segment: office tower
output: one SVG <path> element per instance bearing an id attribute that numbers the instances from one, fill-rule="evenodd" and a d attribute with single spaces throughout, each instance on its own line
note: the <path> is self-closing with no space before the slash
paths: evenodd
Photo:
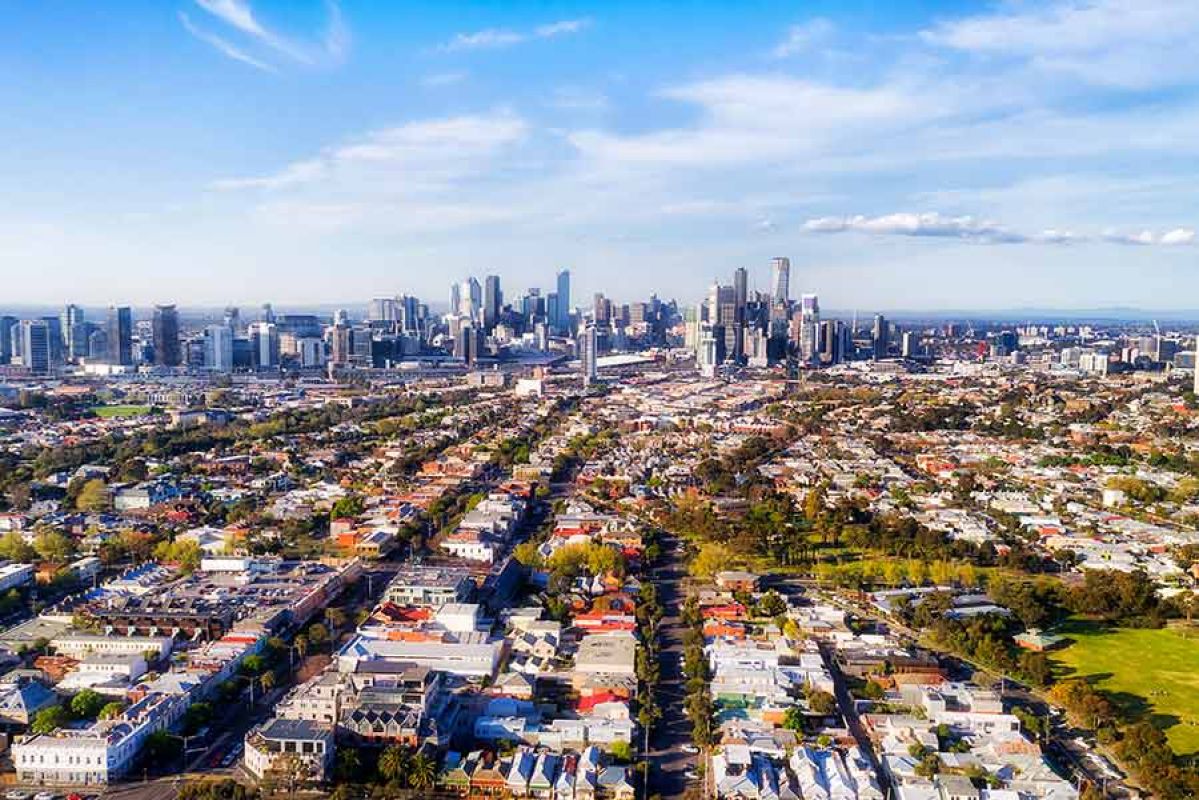
<path id="1" fill-rule="evenodd" d="M 549 292 L 545 298 L 545 318 L 551 332 L 557 332 L 558 328 L 559 310 L 559 297 L 557 292 Z"/>
<path id="2" fill-rule="evenodd" d="M 399 307 L 396 299 L 392 298 L 377 298 L 371 300 L 368 305 L 367 322 L 395 323 L 399 318 Z"/>
<path id="3" fill-rule="evenodd" d="M 87 331 L 84 310 L 77 305 L 68 303 L 62 315 L 61 324 L 64 341 L 66 358 L 73 361 L 86 356 L 87 352 Z"/>
<path id="4" fill-rule="evenodd" d="M 88 361 L 99 363 L 107 361 L 108 357 L 108 343 L 106 329 L 97 327 L 89 333 L 88 340 Z"/>
<path id="5" fill-rule="evenodd" d="M 453 315 L 459 313 L 459 308 L 461 304 L 461 285 L 455 282 L 450 286 L 449 309 L 449 314 Z"/>
<path id="6" fill-rule="evenodd" d="M 481 286 L 476 278 L 472 277 L 462 282 L 459 291 L 459 305 L 456 310 L 456 314 L 474 319 L 480 310 L 482 303 L 482 291 Z"/>
<path id="7" fill-rule="evenodd" d="M 497 323 L 502 305 L 502 293 L 500 281 L 500 277 L 496 275 L 487 275 L 484 281 L 484 286 L 482 312 L 484 331 L 490 331 Z"/>
<path id="8" fill-rule="evenodd" d="M 789 302 L 789 288 L 790 266 L 789 257 L 777 257 L 772 260 L 771 269 L 771 298 L 773 303 L 785 305 Z"/>
<path id="9" fill-rule="evenodd" d="M 521 300 L 521 313 L 526 325 L 530 327 L 534 325 L 538 319 L 545 314 L 544 298 L 541 297 L 539 289 L 531 288 L 526 293 Z"/>
<path id="10" fill-rule="evenodd" d="M 65 361 L 65 338 L 61 318 L 57 316 L 42 317 L 40 321 L 44 322 L 47 328 L 47 336 L 48 357 L 51 365 L 59 365 Z"/>
<path id="11" fill-rule="evenodd" d="M 289 334 L 299 338 L 320 338 L 322 331 L 322 326 L 320 320 L 316 315 L 302 314 L 284 314 L 278 316 L 276 322 L 280 335 Z"/>
<path id="12" fill-rule="evenodd" d="M 252 323 L 249 327 L 249 335 L 251 346 L 251 366 L 256 369 L 278 369 L 280 359 L 280 341 L 276 324 L 264 322 Z"/>
<path id="13" fill-rule="evenodd" d="M 420 335 L 422 318 L 421 305 L 418 298 L 414 296 L 403 295 L 398 299 L 399 329 L 405 333 L 416 335 Z"/>
<path id="14" fill-rule="evenodd" d="M 745 307 L 748 301 L 748 274 L 746 269 L 742 267 L 735 270 L 734 275 L 733 287 L 734 293 L 734 302 L 737 310 L 738 322 L 744 322 Z"/>
<path id="15" fill-rule="evenodd" d="M 296 345 L 300 367 L 304 369 L 322 367 L 324 362 L 324 343 L 320 338 L 314 337 L 297 338 Z"/>
<path id="16" fill-rule="evenodd" d="M 534 327 L 534 336 L 536 349 L 540 352 L 547 352 L 549 349 L 549 327 L 547 323 L 543 322 L 538 322 Z"/>
<path id="17" fill-rule="evenodd" d="M 700 330 L 697 351 L 697 365 L 702 375 L 710 378 L 715 376 L 717 367 L 722 360 L 722 355 L 721 351 L 723 342 L 724 334 L 720 326 L 704 325 Z"/>
<path id="18" fill-rule="evenodd" d="M 334 314 L 334 325 L 343 326 L 349 326 L 349 319 L 347 309 L 337 309 Z"/>
<path id="19" fill-rule="evenodd" d="M 234 355 L 233 350 L 233 331 L 229 325 L 208 325 L 204 330 L 203 353 L 204 366 L 208 371 L 227 373 L 232 371 Z"/>
<path id="20" fill-rule="evenodd" d="M 1178 342 L 1163 337 L 1159 335 L 1155 337 L 1154 346 L 1154 360 L 1159 363 L 1171 362 L 1178 351 Z"/>
<path id="21" fill-rule="evenodd" d="M 341 366 L 349 364 L 352 356 L 352 345 L 353 331 L 347 324 L 339 323 L 333 326 L 330 331 L 331 345 L 331 363 L 336 366 Z"/>
<path id="22" fill-rule="evenodd" d="M 236 334 L 240 328 L 240 311 L 238 307 L 234 306 L 227 306 L 224 311 L 224 325 L 229 328 Z"/>
<path id="23" fill-rule="evenodd" d="M 109 364 L 116 365 L 129 365 L 133 364 L 132 351 L 132 319 L 130 307 L 109 307 L 106 335 L 107 339 L 108 353 L 107 359 Z"/>
<path id="24" fill-rule="evenodd" d="M 557 315 L 553 322 L 560 332 L 567 333 L 570 328 L 571 295 L 570 286 L 570 269 L 562 269 L 557 273 L 556 284 L 557 306 Z"/>
<path id="25" fill-rule="evenodd" d="M 455 338 L 455 357 L 462 359 L 468 365 L 473 365 L 477 363 L 482 349 L 482 332 L 470 324 L 464 324 L 459 329 Z"/>
<path id="26" fill-rule="evenodd" d="M 901 355 L 905 358 L 914 358 L 922 354 L 918 334 L 912 331 L 904 331 L 901 337 Z"/>
<path id="27" fill-rule="evenodd" d="M 351 335 L 351 345 L 350 364 L 359 367 L 368 368 L 374 365 L 373 337 L 369 328 L 361 327 L 353 327 Z"/>
<path id="28" fill-rule="evenodd" d="M 597 325 L 609 326 L 612 319 L 612 302 L 601 293 L 595 293 L 593 301 L 593 319 Z"/>
<path id="29" fill-rule="evenodd" d="M 275 314 L 271 303 L 264 303 L 261 307 L 261 321 L 272 324 L 274 324 L 276 320 Z"/>
<path id="30" fill-rule="evenodd" d="M 156 365 L 170 367 L 179 366 L 182 360 L 179 338 L 178 316 L 175 305 L 157 305 L 154 310 L 152 328 L 154 351 L 154 360 Z"/>
<path id="31" fill-rule="evenodd" d="M 598 341 L 597 330 L 594 325 L 588 325 L 580 337 L 580 356 L 584 386 L 589 387 L 598 380 Z"/>
<path id="32" fill-rule="evenodd" d="M 839 320 L 825 320 L 820 323 L 819 348 L 819 360 L 822 364 L 830 365 L 839 363 L 842 358 L 843 326 Z"/>
<path id="33" fill-rule="evenodd" d="M 801 315 L 799 335 L 798 339 L 799 355 L 802 362 L 810 364 L 817 362 L 819 342 L 819 308 L 817 294 L 804 294 L 801 298 Z"/>
<path id="34" fill-rule="evenodd" d="M 889 328 L 887 320 L 881 314 L 875 316 L 872 333 L 873 358 L 880 359 L 887 357 L 889 346 Z"/>
<path id="35" fill-rule="evenodd" d="M 22 320 L 16 325 L 13 335 L 14 355 L 25 369 L 34 374 L 47 374 L 52 370 L 51 347 L 52 328 L 44 318 L 35 320 Z"/>
<path id="36" fill-rule="evenodd" d="M 10 316 L 0 316 L 0 364 L 6 364 L 10 363 L 14 353 L 13 340 L 13 328 L 18 322 L 17 318 Z"/>

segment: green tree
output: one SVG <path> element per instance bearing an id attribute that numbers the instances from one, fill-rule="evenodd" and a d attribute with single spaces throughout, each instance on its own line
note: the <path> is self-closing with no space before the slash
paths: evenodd
<path id="1" fill-rule="evenodd" d="M 409 752 L 404 748 L 396 745 L 392 745 L 385 749 L 378 759 L 378 769 L 380 776 L 389 782 L 400 782 L 409 768 L 410 762 Z"/>
<path id="2" fill-rule="evenodd" d="M 91 719 L 99 715 L 106 703 L 104 697 L 94 690 L 84 689 L 75 695 L 70 702 L 71 711 L 76 717 Z"/>
<path id="3" fill-rule="evenodd" d="M 114 701 L 105 704 L 100 710 L 98 718 L 104 720 L 118 718 L 124 710 L 125 706 L 123 702 L 118 701 Z"/>
<path id="4" fill-rule="evenodd" d="M 328 629 L 320 623 L 312 624 L 308 629 L 307 636 L 308 642 L 318 647 L 328 642 L 330 638 Z"/>
<path id="5" fill-rule="evenodd" d="M 13 531 L 0 537 L 0 558 L 7 560 L 21 562 L 31 562 L 37 557 L 37 552 L 24 539 L 20 533 Z"/>
<path id="6" fill-rule="evenodd" d="M 33 718 L 30 728 L 31 732 L 37 734 L 50 733 L 69 723 L 71 714 L 61 705 L 53 705 L 38 711 Z"/>
<path id="7" fill-rule="evenodd" d="M 102 479 L 91 479 L 82 487 L 76 500 L 76 506 L 81 510 L 91 512 L 98 512 L 107 510 L 110 506 L 110 494 L 107 486 Z"/>
<path id="8" fill-rule="evenodd" d="M 55 531 L 47 531 L 37 537 L 34 544 L 34 548 L 39 556 L 46 561 L 56 564 L 64 564 L 73 557 L 75 553 L 74 542 L 62 533 Z"/>
<path id="9" fill-rule="evenodd" d="M 424 791 L 431 789 L 435 785 L 437 770 L 437 766 L 434 760 L 426 753 L 420 751 L 412 760 L 409 771 L 409 784 L 414 789 Z"/>

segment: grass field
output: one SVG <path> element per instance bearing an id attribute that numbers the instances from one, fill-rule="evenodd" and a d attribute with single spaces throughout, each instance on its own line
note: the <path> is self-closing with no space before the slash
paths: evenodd
<path id="1" fill-rule="evenodd" d="M 1073 620 L 1053 632 L 1068 636 L 1073 644 L 1052 654 L 1056 673 L 1061 677 L 1081 677 L 1090 680 L 1096 687 L 1107 691 L 1126 713 L 1138 718 L 1146 718 L 1165 730 L 1172 746 L 1181 754 L 1199 753 L 1199 653 L 1199 630 L 1110 628 L 1098 623 Z"/>
<path id="2" fill-rule="evenodd" d="M 140 416 L 150 412 L 151 407 L 143 405 L 105 405 L 103 406 L 96 406 L 91 409 L 97 416 L 103 418 Z"/>

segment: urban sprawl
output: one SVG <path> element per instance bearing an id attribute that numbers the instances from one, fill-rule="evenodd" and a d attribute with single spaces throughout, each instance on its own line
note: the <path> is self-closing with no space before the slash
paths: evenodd
<path id="1" fill-rule="evenodd" d="M 221 312 L 167 305 L 0 315 L 0 780 L 7 798 L 477 797 L 600 800 L 689 797 L 755 800 L 1067 800 L 1199 793 L 1199 693 L 1194 690 L 1199 567 L 1199 413 L 1196 326 L 1149 320 L 1033 320 L 822 314 L 816 294 L 793 296 L 788 258 L 714 284 L 698 304 L 572 297 L 570 271 L 559 271 L 551 291 L 506 296 L 497 275 L 453 284 L 447 307 L 404 295 L 329 314 L 230 307 Z"/>

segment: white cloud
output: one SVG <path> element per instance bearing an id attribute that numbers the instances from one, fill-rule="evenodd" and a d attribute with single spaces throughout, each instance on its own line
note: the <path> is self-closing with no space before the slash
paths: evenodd
<path id="1" fill-rule="evenodd" d="M 198 28 L 182 10 L 179 14 L 180 20 L 186 31 L 200 41 L 209 45 L 230 59 L 246 64 L 260 70 L 273 73 L 278 72 L 274 67 L 251 56 L 221 37 Z"/>
<path id="2" fill-rule="evenodd" d="M 319 42 L 311 43 L 298 42 L 261 24 L 247 0 L 195 0 L 196 5 L 217 21 L 231 28 L 233 32 L 252 42 L 256 48 L 309 66 L 324 61 L 339 62 L 348 50 L 351 38 L 337 0 L 326 0 L 328 22 Z M 226 39 L 197 29 L 188 17 L 181 12 L 180 18 L 188 32 L 211 45 L 227 56 L 262 69 L 274 69 L 264 58 L 248 54 L 244 48 L 232 44 Z"/>
<path id="3" fill-rule="evenodd" d="M 935 212 L 901 212 L 874 217 L 858 215 L 843 217 L 830 216 L 813 218 L 803 223 L 802 230 L 809 233 L 827 234 L 853 232 L 866 234 L 959 239 L 985 243 L 1010 244 L 1030 242 L 1044 244 L 1067 244 L 1092 241 L 1096 238 L 1059 229 L 1046 229 L 1034 234 L 1025 234 L 992 221 L 972 216 L 950 216 Z M 1196 231 L 1188 228 L 1177 228 L 1159 235 L 1149 230 L 1122 232 L 1117 229 L 1106 229 L 1097 240 L 1120 244 L 1178 246 L 1196 243 Z"/>
<path id="4" fill-rule="evenodd" d="M 1187 228 L 1178 228 L 1163 233 L 1159 240 L 1162 245 L 1190 245 L 1196 243 L 1196 230 Z"/>
<path id="5" fill-rule="evenodd" d="M 788 30 L 785 39 L 776 46 L 772 52 L 774 58 L 786 58 L 809 51 L 813 46 L 824 41 L 832 34 L 834 27 L 830 21 L 824 18 L 816 18 L 800 24 L 793 25 Z"/>
<path id="6" fill-rule="evenodd" d="M 875 217 L 856 215 L 848 217 L 822 217 L 809 220 L 803 224 L 803 231 L 819 233 L 857 232 L 884 235 L 897 235 L 917 237 L 952 238 L 995 243 L 1011 243 L 1027 241 L 1027 237 L 1001 227 L 997 223 L 968 216 L 946 216 L 936 212 L 913 213 L 902 212 Z"/>
<path id="7" fill-rule="evenodd" d="M 578 18 L 580 19 L 563 20 L 539 26 L 534 29 L 534 34 L 539 38 L 552 38 L 558 36 L 579 33 L 590 25 L 591 20 L 587 18 Z"/>
<path id="8" fill-rule="evenodd" d="M 1144 230 L 1129 232 L 1122 232 L 1116 229 L 1108 229 L 1103 234 L 1103 239 L 1113 243 L 1144 246 L 1159 245 L 1167 247 L 1193 245 L 1196 241 L 1196 230 L 1188 228 L 1176 228 L 1159 234 L 1149 230 Z"/>
<path id="9" fill-rule="evenodd" d="M 1199 30 L 1199 5 L 1189 0 L 1059 0 L 1045 4 L 1012 5 L 1000 11 L 943 22 L 921 33 L 925 42 L 985 57 L 1023 59 L 1036 69 L 1070 74 L 1096 84 L 1129 87 L 1145 87 L 1192 81 L 1199 58 L 1194 42 Z"/>
<path id="10" fill-rule="evenodd" d="M 527 32 L 496 28 L 456 34 L 440 48 L 446 52 L 504 48 L 539 39 L 549 39 L 579 33 L 590 25 L 590 20 L 583 18 L 558 21 L 541 25 Z"/>

